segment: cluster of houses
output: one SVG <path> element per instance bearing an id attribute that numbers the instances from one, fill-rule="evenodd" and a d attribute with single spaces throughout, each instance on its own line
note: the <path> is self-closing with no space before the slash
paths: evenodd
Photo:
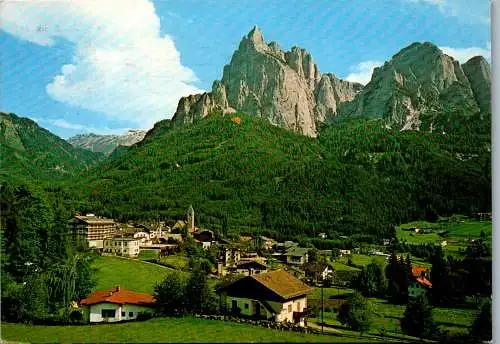
<path id="1" fill-rule="evenodd" d="M 163 222 L 159 222 L 155 224 L 120 224 L 112 219 L 106 218 L 92 214 L 80 215 L 78 214 L 68 221 L 68 228 L 76 240 L 84 243 L 90 248 L 106 254 L 121 256 L 132 258 L 137 257 L 141 250 L 158 250 L 162 253 L 169 254 L 177 252 L 180 244 L 184 239 L 181 233 L 172 233 L 189 225 L 188 234 L 192 235 L 196 242 L 205 249 L 209 249 L 214 242 L 215 238 L 213 231 L 205 229 L 201 229 L 194 226 L 194 217 L 188 218 L 188 222 L 183 221 L 179 221 L 171 228 Z"/>
<path id="2" fill-rule="evenodd" d="M 106 254 L 130 257 L 137 257 L 142 249 L 155 249 L 160 251 L 160 255 L 179 252 L 179 246 L 185 238 L 179 232 L 192 236 L 196 243 L 207 250 L 216 244 L 218 249 L 216 275 L 221 276 L 229 274 L 238 274 L 246 276 L 218 291 L 222 309 L 225 313 L 258 319 L 273 320 L 279 322 L 285 321 L 304 326 L 308 312 L 307 294 L 313 289 L 297 277 L 304 277 L 304 270 L 310 268 L 309 259 L 310 249 L 302 247 L 297 243 L 292 241 L 279 242 L 264 236 L 251 237 L 243 235 L 237 240 L 216 239 L 214 232 L 210 230 L 197 228 L 194 224 L 194 212 L 191 207 L 187 221 L 179 221 L 171 228 L 162 223 L 133 225 L 121 225 L 113 220 L 91 214 L 77 215 L 68 222 L 69 227 L 78 240 L 85 240 L 90 247 Z M 126 290 L 117 286 L 111 289 L 95 292 L 79 304 L 87 309 L 89 322 L 116 322 L 136 319 L 142 313 L 152 313 L 155 309 L 155 302 L 152 295 Z M 414 267 L 412 273 L 413 277 L 408 290 L 410 297 L 414 297 L 432 287 L 424 267 Z M 333 273 L 333 266 L 322 264 L 316 278 L 328 279 Z M 267 258 L 261 256 L 256 252 L 266 252 L 266 256 L 287 270 L 272 268 Z M 352 254 L 351 250 L 339 250 L 338 254 L 342 256 Z M 372 251 L 373 255 L 389 256 L 388 254 L 378 251 Z M 318 253 L 331 255 L 332 251 L 326 250 Z"/>
<path id="3" fill-rule="evenodd" d="M 241 278 L 232 283 L 217 290 L 219 296 L 222 313 L 249 318 L 292 323 L 301 326 L 306 326 L 309 312 L 307 295 L 313 290 L 310 286 L 288 272 L 280 270 L 264 271 Z M 81 301 L 80 306 L 87 308 L 89 322 L 118 322 L 126 320 L 135 320 L 142 313 L 155 313 L 155 301 L 152 295 L 144 293 L 130 291 L 117 286 L 107 290 L 97 291 Z M 413 277 L 408 290 L 410 297 L 417 297 L 427 289 L 432 288 L 432 284 L 428 279 L 425 267 L 417 266 L 412 269 Z"/>
<path id="4" fill-rule="evenodd" d="M 306 322 L 306 317 L 308 313 L 307 296 L 313 289 L 290 273 L 280 270 L 263 273 L 244 277 L 222 288 L 217 291 L 220 301 L 221 311 L 225 314 L 279 322 L 288 322 L 304 326 Z M 126 320 L 136 320 L 141 313 L 155 313 L 155 301 L 152 295 L 127 290 L 117 286 L 107 290 L 96 291 L 86 298 L 80 301 L 80 305 L 85 308 L 90 322 L 118 322 Z"/>

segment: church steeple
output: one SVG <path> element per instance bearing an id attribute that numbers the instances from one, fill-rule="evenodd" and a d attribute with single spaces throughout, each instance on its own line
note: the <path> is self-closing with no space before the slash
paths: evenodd
<path id="1" fill-rule="evenodd" d="M 192 232 L 194 232 L 195 228 L 195 218 L 194 209 L 192 205 L 190 205 L 188 209 L 188 222 L 187 220 L 188 229 Z"/>

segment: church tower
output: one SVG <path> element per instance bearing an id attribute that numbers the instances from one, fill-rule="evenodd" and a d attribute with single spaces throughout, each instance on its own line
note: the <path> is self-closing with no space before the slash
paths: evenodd
<path id="1" fill-rule="evenodd" d="M 190 207 L 188 209 L 187 223 L 188 229 L 190 232 L 194 232 L 195 230 L 195 219 L 194 210 L 191 204 Z"/>

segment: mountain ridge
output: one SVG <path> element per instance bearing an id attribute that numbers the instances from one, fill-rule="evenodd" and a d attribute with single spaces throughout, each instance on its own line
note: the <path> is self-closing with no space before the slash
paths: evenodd
<path id="1" fill-rule="evenodd" d="M 130 129 L 121 135 L 101 135 L 92 133 L 75 135 L 67 140 L 72 146 L 89 150 L 95 152 L 101 152 L 108 156 L 119 146 L 130 146 L 143 140 L 148 130 L 134 129 Z"/>
<path id="2" fill-rule="evenodd" d="M 75 148 L 67 142 L 46 129 L 39 127 L 37 123 L 28 118 L 20 117 L 14 114 L 0 112 L 0 154 L 2 163 L 0 177 L 1 179 L 17 178 L 23 176 L 30 176 L 34 180 L 49 178 L 57 178 L 75 174 L 79 171 L 84 170 L 102 160 L 104 156 L 99 153 L 95 153 L 79 148 Z"/>
<path id="3" fill-rule="evenodd" d="M 177 125 L 190 124 L 214 111 L 231 114 L 238 111 L 268 119 L 271 123 L 308 136 L 315 136 L 319 125 L 327 117 L 336 113 L 337 106 L 340 102 L 352 99 L 363 85 L 339 79 L 333 73 L 321 74 L 310 53 L 294 45 L 290 51 L 283 51 L 276 42 L 266 43 L 259 28 L 255 26 L 240 42 L 231 59 L 230 63 L 224 66 L 222 78 L 213 82 L 212 91 L 181 98 L 172 120 Z"/>
<path id="4" fill-rule="evenodd" d="M 474 57 L 462 65 L 452 57 L 443 53 L 436 45 L 430 42 L 414 42 L 400 50 L 381 66 L 374 69 L 370 82 L 365 86 L 337 78 L 334 73 L 321 74 L 311 55 L 304 49 L 294 46 L 288 51 L 283 51 L 276 42 L 266 43 L 259 28 L 255 26 L 240 42 L 229 63 L 224 66 L 222 78 L 213 82 L 212 91 L 181 97 L 172 120 L 174 126 L 190 124 L 215 112 L 230 114 L 237 111 L 265 118 L 271 123 L 295 132 L 315 137 L 321 124 L 340 117 L 365 116 L 384 119 L 385 124 L 403 130 L 442 130 L 456 115 L 469 115 L 477 111 L 491 112 L 491 67 L 483 57 Z"/>

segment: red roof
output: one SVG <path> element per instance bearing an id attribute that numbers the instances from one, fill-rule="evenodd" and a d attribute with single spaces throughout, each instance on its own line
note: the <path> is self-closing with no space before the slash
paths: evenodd
<path id="1" fill-rule="evenodd" d="M 154 304 L 153 296 L 148 294 L 144 293 L 135 292 L 123 289 L 119 285 L 109 290 L 97 291 L 93 293 L 88 297 L 84 299 L 79 303 L 82 305 L 89 305 L 107 302 L 107 303 L 122 304 L 130 304 L 150 306 Z"/>
<path id="2" fill-rule="evenodd" d="M 413 266 L 412 269 L 412 274 L 416 279 L 417 282 L 426 287 L 431 288 L 432 288 L 432 283 L 428 280 L 426 276 L 425 277 L 426 268 L 422 266 Z"/>
<path id="3" fill-rule="evenodd" d="M 418 278 L 416 279 L 418 283 L 423 284 L 421 285 L 425 286 L 429 288 L 432 288 L 432 284 L 427 278 L 423 277 L 424 278 Z"/>
<path id="4" fill-rule="evenodd" d="M 425 273 L 426 269 L 425 267 L 421 266 L 413 266 L 412 269 L 412 275 L 415 277 L 420 277 Z"/>

